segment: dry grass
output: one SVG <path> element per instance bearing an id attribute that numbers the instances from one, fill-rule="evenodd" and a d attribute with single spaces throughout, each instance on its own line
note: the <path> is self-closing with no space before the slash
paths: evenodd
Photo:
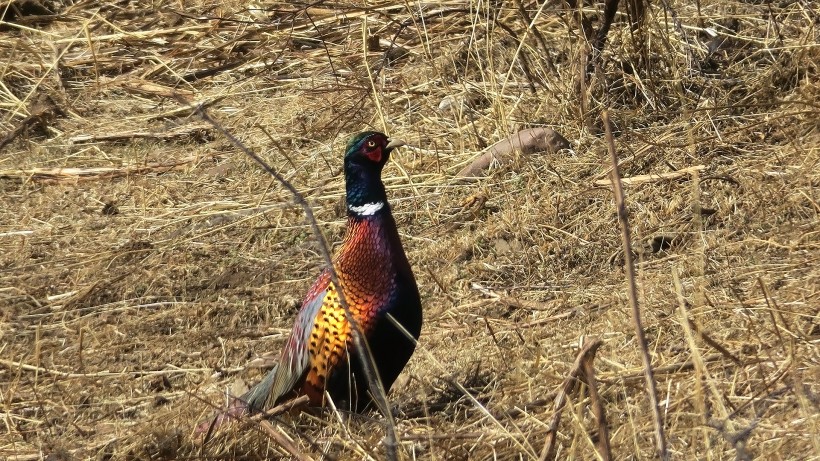
<path id="1" fill-rule="evenodd" d="M 594 362 L 598 393 L 607 415 L 612 453 L 617 460 L 654 457 L 653 429 L 625 289 L 619 233 L 608 178 L 609 167 L 598 114 L 611 110 L 623 176 L 643 178 L 626 184 L 644 323 L 656 372 L 669 448 L 674 459 L 820 459 L 820 299 L 820 98 L 818 8 L 814 2 L 699 1 L 653 2 L 646 24 L 633 36 L 623 15 L 616 18 L 600 65 L 580 98 L 575 82 L 584 45 L 572 15 L 557 2 L 524 2 L 530 20 L 524 20 L 516 2 L 411 4 L 376 2 L 367 9 L 339 2 L 304 9 L 288 3 L 258 2 L 265 10 L 248 11 L 248 2 L 215 1 L 39 2 L 55 15 L 8 14 L 0 32 L 0 136 L 10 133 L 0 156 L 0 459 L 76 459 L 275 458 L 287 455 L 257 423 L 230 429 L 203 449 L 191 438 L 194 423 L 222 403 L 224 390 L 257 379 L 262 371 L 245 365 L 280 348 L 304 292 L 322 264 L 304 217 L 285 191 L 191 113 L 176 97 L 207 104 L 212 114 L 289 178 L 309 199 L 331 243 L 343 234 L 341 150 L 348 134 L 367 128 L 382 129 L 411 143 L 385 171 L 389 194 L 422 291 L 426 317 L 419 350 L 392 392 L 403 459 L 533 459 L 541 455 L 553 402 L 586 336 L 604 340 Z M 378 414 L 346 417 L 327 412 L 281 417 L 273 428 L 311 459 L 381 459 L 383 431 Z M 573 143 L 573 153 L 528 156 L 470 184 L 452 178 L 485 148 L 521 128 L 551 125 Z M 597 430 L 587 387 L 571 392 L 556 437 L 558 459 L 596 459 Z M 378 37 L 379 45 L 365 52 L 364 36 Z"/>

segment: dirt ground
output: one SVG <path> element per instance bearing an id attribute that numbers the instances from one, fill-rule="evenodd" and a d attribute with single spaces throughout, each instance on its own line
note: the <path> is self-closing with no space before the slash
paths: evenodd
<path id="1" fill-rule="evenodd" d="M 599 56 L 591 53 L 582 25 L 595 32 L 604 21 L 603 2 L 574 9 L 559 1 L 322 3 L 140 0 L 112 2 L 0 1 L 0 393 L 0 458 L 10 460 L 385 459 L 385 418 L 376 411 L 354 416 L 329 410 L 280 415 L 268 426 L 251 420 L 226 426 L 204 447 L 193 434 L 195 424 L 260 377 L 284 343 L 302 297 L 324 263 L 304 214 L 287 191 L 191 109 L 199 106 L 280 172 L 307 198 L 328 241 L 337 244 L 344 230 L 342 151 L 350 134 L 373 128 L 408 141 L 384 171 L 388 194 L 422 294 L 425 321 L 418 350 L 389 395 L 402 459 L 606 459 L 606 444 L 614 459 L 654 459 L 657 445 L 636 330 L 627 296 L 628 283 L 601 113 L 609 111 L 625 189 L 641 314 L 653 365 L 666 441 L 672 460 L 820 459 L 820 5 L 810 1 L 685 1 L 622 2 Z M 479 179 L 463 180 L 457 174 L 499 141 L 526 128 L 551 127 L 569 141 L 569 150 L 520 152 L 498 158 Z M 594 377 L 577 382 L 574 364 L 582 345 L 603 341 L 592 362 Z M 565 382 L 573 385 L 561 409 L 554 404 Z M 543 453 L 551 436 L 555 452 Z"/>

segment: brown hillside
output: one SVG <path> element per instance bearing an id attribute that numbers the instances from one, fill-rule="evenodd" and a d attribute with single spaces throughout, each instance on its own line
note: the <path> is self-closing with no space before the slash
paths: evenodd
<path id="1" fill-rule="evenodd" d="M 287 459 L 283 437 L 306 459 L 384 459 L 384 418 L 377 412 L 351 416 L 330 411 L 279 416 L 268 431 L 255 420 L 228 426 L 203 448 L 193 436 L 194 425 L 258 378 L 282 346 L 303 295 L 324 263 L 304 214 L 286 191 L 191 109 L 197 103 L 292 182 L 309 200 L 328 242 L 338 242 L 343 232 L 341 154 L 349 134 L 373 128 L 408 141 L 384 172 L 389 196 L 423 296 L 425 321 L 419 348 L 389 396 L 395 415 L 400 460 L 540 459 L 556 411 L 554 402 L 584 342 L 603 341 L 593 362 L 598 396 L 581 384 L 568 393 L 555 436 L 556 459 L 591 460 L 602 456 L 596 409 L 605 410 L 613 459 L 655 458 L 654 428 L 631 311 L 601 112 L 610 111 L 635 248 L 638 294 L 672 460 L 820 459 L 820 5 L 811 1 L 658 1 L 647 7 L 645 19 L 631 28 L 626 3 L 615 17 L 600 58 L 588 61 L 579 15 L 595 30 L 604 19 L 602 2 L 574 10 L 561 1 L 326 3 L 140 0 L 112 2 L 0 1 L 0 405 L 0 458 L 12 460 Z M 549 126 L 569 141 L 570 149 L 509 154 L 497 159 L 475 180 L 456 176 L 495 143 L 521 130 Z"/>

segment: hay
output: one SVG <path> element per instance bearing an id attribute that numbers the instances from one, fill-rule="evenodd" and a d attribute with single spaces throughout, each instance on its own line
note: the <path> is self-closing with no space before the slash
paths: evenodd
<path id="1" fill-rule="evenodd" d="M 382 459 L 384 433 L 381 416 L 321 413 L 279 416 L 270 428 L 253 421 L 227 428 L 203 448 L 191 437 L 195 423 L 265 371 L 245 366 L 281 348 L 301 297 L 323 264 L 303 214 L 281 187 L 190 113 L 198 102 L 306 194 L 330 243 L 343 235 L 341 151 L 348 134 L 373 127 L 409 141 L 384 172 L 389 195 L 421 289 L 426 313 L 420 348 L 390 395 L 404 459 L 538 459 L 555 415 L 553 401 L 570 375 L 581 345 L 603 340 L 594 360 L 595 402 L 584 384 L 568 394 L 554 441 L 557 459 L 596 459 L 600 403 L 607 417 L 610 449 L 615 459 L 654 457 L 653 431 L 629 309 L 600 112 L 611 111 L 630 215 L 642 313 L 657 380 L 669 449 L 679 459 L 820 459 L 818 412 L 820 247 L 820 147 L 817 9 L 811 2 L 668 2 L 648 7 L 646 21 L 632 31 L 626 15 L 616 15 L 600 60 L 591 62 L 574 13 L 555 2 L 476 3 L 374 3 L 365 9 L 350 3 L 303 5 L 215 0 L 182 2 L 1 2 L 0 154 L 0 459 L 171 459 L 187 457 L 287 458 L 280 441 L 309 459 Z M 574 155 L 524 155 L 467 184 L 452 179 L 496 142 L 527 128 L 552 127 L 570 141 Z M 604 9 L 598 4 L 583 9 L 588 19 Z"/>

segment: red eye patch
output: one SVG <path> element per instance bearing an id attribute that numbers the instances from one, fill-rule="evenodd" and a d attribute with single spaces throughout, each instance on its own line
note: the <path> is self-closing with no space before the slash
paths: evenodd
<path id="1" fill-rule="evenodd" d="M 366 151 L 365 154 L 368 158 L 374 162 L 379 163 L 382 159 L 382 148 L 380 147 L 376 147 L 374 148 Z"/>

